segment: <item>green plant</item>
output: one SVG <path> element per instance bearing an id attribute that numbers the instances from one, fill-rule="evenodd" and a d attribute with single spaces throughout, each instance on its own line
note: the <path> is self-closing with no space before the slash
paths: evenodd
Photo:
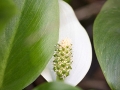
<path id="1" fill-rule="evenodd" d="M 35 90 L 80 90 L 80 88 L 75 87 L 84 77 L 88 71 L 91 64 L 92 56 L 91 44 L 88 36 L 86 32 L 79 22 L 76 18 L 74 12 L 68 4 L 61 0 L 5 0 L 7 1 L 1 0 L 0 3 L 0 90 L 19 90 L 23 89 L 32 82 L 41 74 L 49 83 L 42 84 L 34 89 Z M 94 44 L 97 57 L 106 79 L 112 90 L 117 90 L 120 88 L 119 84 L 120 82 L 119 77 L 120 73 L 119 69 L 120 45 L 120 28 L 119 21 L 120 11 L 119 0 L 108 0 L 103 7 L 94 24 Z M 56 76 L 60 75 L 63 79 L 57 82 Z M 53 69 L 53 65 L 56 65 L 57 61 L 57 69 Z M 69 72 L 65 73 L 69 68 Z M 53 46 L 58 45 L 56 48 Z M 66 56 L 70 55 L 70 57 Z M 60 69 L 58 68 L 63 68 L 59 70 Z M 57 55 L 56 53 L 57 50 Z M 65 58 L 65 63 L 64 61 Z M 59 66 L 60 63 L 60 67 Z"/>

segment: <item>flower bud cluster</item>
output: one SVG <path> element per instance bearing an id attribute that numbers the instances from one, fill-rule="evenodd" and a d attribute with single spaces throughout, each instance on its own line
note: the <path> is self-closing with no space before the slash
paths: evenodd
<path id="1" fill-rule="evenodd" d="M 56 45 L 56 48 L 54 54 L 53 69 L 56 73 L 58 79 L 59 78 L 60 80 L 64 80 L 68 75 L 69 77 L 69 73 L 72 68 L 71 69 L 72 59 L 71 61 L 72 57 L 72 44 L 71 44 L 69 39 L 65 39 L 61 41 L 61 43 Z"/>

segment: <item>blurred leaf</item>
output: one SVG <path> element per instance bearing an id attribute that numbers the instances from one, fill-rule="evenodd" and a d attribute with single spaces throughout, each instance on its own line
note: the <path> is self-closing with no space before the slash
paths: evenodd
<path id="1" fill-rule="evenodd" d="M 51 83 L 46 83 L 42 84 L 34 89 L 32 90 L 83 90 L 77 87 L 71 86 L 62 82 L 49 82 Z"/>
<path id="2" fill-rule="evenodd" d="M 12 0 L 0 0 L 0 34 L 3 29 L 5 25 L 16 12 L 16 7 Z"/>
<path id="3" fill-rule="evenodd" d="M 108 83 L 112 90 L 119 90 L 120 88 L 120 0 L 108 0 L 105 4 L 97 18 L 94 25 L 94 43 L 95 49 L 97 56 L 99 62 L 106 79 Z"/>
<path id="4" fill-rule="evenodd" d="M 4 31 L 0 36 L 0 90 L 20 90 L 22 89 L 34 81 L 40 74 L 50 59 L 54 51 L 54 45 L 57 43 L 58 39 L 59 19 L 58 1 L 56 0 L 14 0 L 15 3 L 19 11 L 19 14 L 14 17 L 6 27 Z"/>
<path id="5" fill-rule="evenodd" d="M 64 0 L 65 2 L 70 3 L 71 3 L 71 0 Z"/>

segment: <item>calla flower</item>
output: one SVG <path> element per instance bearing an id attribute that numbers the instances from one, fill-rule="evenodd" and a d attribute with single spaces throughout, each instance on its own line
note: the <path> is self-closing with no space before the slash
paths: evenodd
<path id="1" fill-rule="evenodd" d="M 59 39 L 58 43 L 61 43 L 61 41 L 66 39 L 67 37 L 70 41 L 72 46 L 72 56 L 71 69 L 68 76 L 64 79 L 64 82 L 69 84 L 75 86 L 84 78 L 90 67 L 92 59 L 92 53 L 91 44 L 88 36 L 85 30 L 81 25 L 77 19 L 72 9 L 68 4 L 61 0 L 59 0 L 60 16 L 60 24 L 59 35 Z M 54 65 L 53 67 L 54 56 L 53 56 L 43 72 L 42 73 L 41 75 L 49 82 L 51 81 L 55 81 L 56 79 L 56 73 L 53 69 Z"/>

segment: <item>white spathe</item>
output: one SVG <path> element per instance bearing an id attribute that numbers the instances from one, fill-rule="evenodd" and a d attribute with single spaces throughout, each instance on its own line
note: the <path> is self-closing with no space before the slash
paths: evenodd
<path id="1" fill-rule="evenodd" d="M 92 59 L 92 50 L 90 40 L 87 33 L 83 27 L 81 25 L 77 19 L 72 9 L 68 4 L 61 0 L 59 0 L 60 16 L 60 24 L 59 35 L 59 39 L 58 43 L 59 42 L 65 39 L 65 38 L 69 38 L 71 40 L 72 48 L 73 57 L 72 59 L 73 63 L 72 64 L 72 68 L 70 72 L 70 75 L 63 81 L 71 85 L 75 86 L 84 78 L 90 67 Z M 42 71 L 42 75 L 48 82 L 52 81 L 55 81 L 56 79 L 56 75 L 54 71 L 53 70 L 53 56 L 50 61 L 43 72 Z"/>

